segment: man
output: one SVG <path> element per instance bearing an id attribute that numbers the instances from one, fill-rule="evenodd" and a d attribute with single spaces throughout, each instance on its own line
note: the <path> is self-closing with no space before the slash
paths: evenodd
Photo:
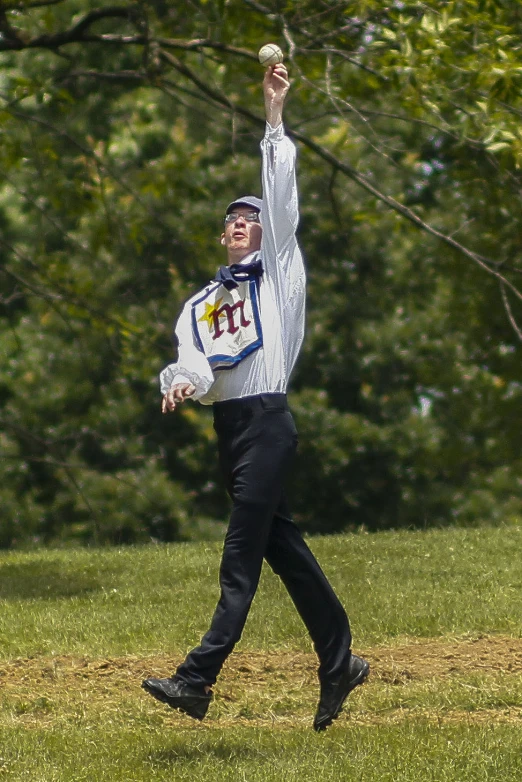
<path id="1" fill-rule="evenodd" d="M 162 371 L 163 413 L 173 411 L 189 397 L 213 406 L 220 463 L 233 504 L 220 567 L 221 594 L 211 625 L 198 647 L 191 651 L 171 679 L 146 679 L 141 686 L 155 698 L 200 720 L 206 715 L 212 695 L 211 690 L 226 659 L 239 640 L 259 581 L 263 558 L 281 578 L 309 632 L 319 659 L 320 699 L 313 727 L 318 731 L 324 730 L 338 715 L 348 694 L 368 677 L 369 663 L 351 653 L 351 635 L 347 615 L 290 516 L 284 492 L 285 476 L 295 452 L 298 437 L 286 398 L 287 384 L 304 338 L 305 272 L 295 234 L 298 221 L 298 201 L 295 174 L 295 147 L 285 134 L 282 119 L 283 106 L 290 86 L 285 65 L 278 64 L 267 69 L 263 84 L 267 125 L 261 146 L 263 199 L 244 195 L 227 207 L 221 243 L 227 251 L 228 266 L 222 266 L 213 282 L 187 302 L 175 328 L 179 343 L 178 361 Z"/>

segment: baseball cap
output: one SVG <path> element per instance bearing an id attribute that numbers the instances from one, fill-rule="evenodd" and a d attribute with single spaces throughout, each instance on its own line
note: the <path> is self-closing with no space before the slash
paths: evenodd
<path id="1" fill-rule="evenodd" d="M 232 202 L 227 206 L 225 214 L 229 214 L 235 207 L 243 205 L 244 206 L 250 206 L 254 208 L 259 212 L 261 211 L 263 203 L 262 199 L 252 195 L 248 195 L 239 198 Z"/>

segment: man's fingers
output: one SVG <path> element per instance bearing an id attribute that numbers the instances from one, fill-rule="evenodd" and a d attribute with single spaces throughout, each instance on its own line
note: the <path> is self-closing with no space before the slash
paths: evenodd
<path id="1" fill-rule="evenodd" d="M 288 77 L 288 72 L 286 66 L 281 63 L 280 63 L 273 66 L 273 75 L 278 77 L 287 79 Z"/>
<path id="2" fill-rule="evenodd" d="M 189 383 L 185 384 L 178 384 L 172 387 L 164 396 L 162 402 L 162 412 L 165 413 L 174 411 L 176 409 L 177 405 L 183 403 L 185 399 L 191 396 L 196 392 L 196 387 L 192 384 Z"/>
<path id="3" fill-rule="evenodd" d="M 187 397 L 192 396 L 195 392 L 195 387 L 191 384 L 187 384 L 180 386 L 175 386 L 173 390 L 175 400 L 180 403 L 184 401 Z"/>
<path id="4" fill-rule="evenodd" d="M 273 66 L 267 71 L 266 75 L 269 81 L 273 76 L 277 81 L 282 82 L 286 85 L 290 84 L 288 76 L 288 72 L 285 66 L 281 64 L 278 64 Z"/>
<path id="5" fill-rule="evenodd" d="M 166 413 L 174 411 L 176 407 L 176 403 L 172 399 L 168 399 L 166 394 L 162 401 L 162 413 L 166 414 Z"/>

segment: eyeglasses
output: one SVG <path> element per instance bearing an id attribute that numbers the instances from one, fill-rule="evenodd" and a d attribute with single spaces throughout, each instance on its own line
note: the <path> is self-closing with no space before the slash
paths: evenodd
<path id="1" fill-rule="evenodd" d="M 244 214 L 240 214 L 235 212 L 232 212 L 226 215 L 224 219 L 224 223 L 227 224 L 234 222 L 241 217 L 248 222 L 260 222 L 259 217 L 259 213 L 255 211 L 251 211 Z"/>

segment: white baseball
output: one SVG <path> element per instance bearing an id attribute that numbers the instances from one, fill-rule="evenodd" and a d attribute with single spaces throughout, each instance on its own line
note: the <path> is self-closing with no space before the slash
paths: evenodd
<path id="1" fill-rule="evenodd" d="M 258 56 L 260 64 L 264 67 L 268 67 L 283 62 L 284 56 L 281 49 L 277 44 L 269 43 L 262 46 L 259 51 Z"/>

